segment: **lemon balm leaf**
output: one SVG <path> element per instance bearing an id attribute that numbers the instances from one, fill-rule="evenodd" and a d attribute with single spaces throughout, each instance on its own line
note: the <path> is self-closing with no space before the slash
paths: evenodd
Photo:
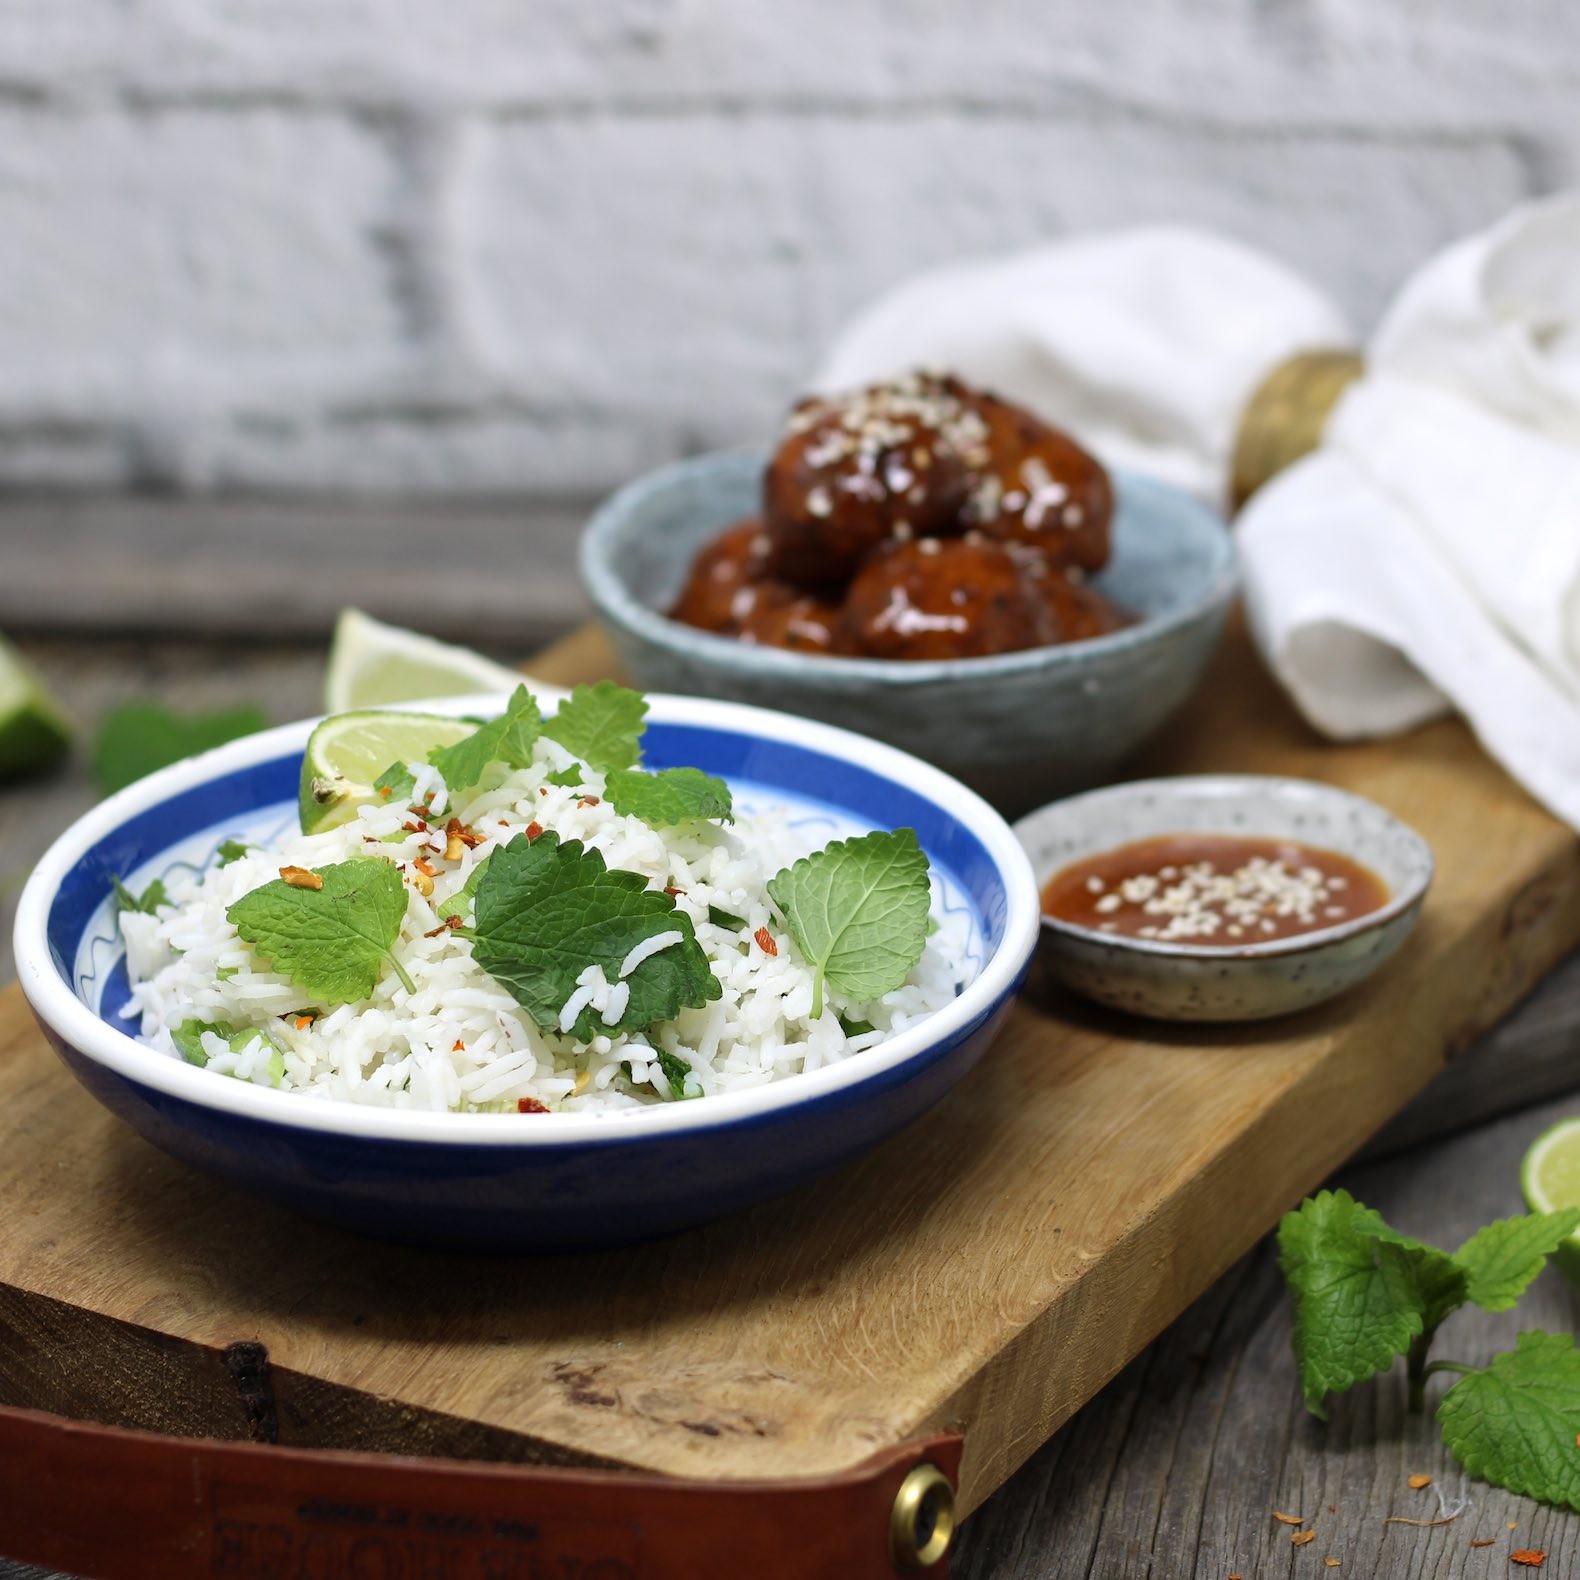
<path id="1" fill-rule="evenodd" d="M 1377 1213 L 1341 1190 L 1320 1192 L 1283 1218 L 1278 1231 L 1279 1262 L 1293 1299 L 1292 1344 L 1301 1375 L 1305 1407 L 1320 1419 L 1326 1419 L 1324 1398 L 1386 1369 L 1464 1299 L 1465 1275 L 1445 1254 L 1394 1233 Z"/>
<path id="2" fill-rule="evenodd" d="M 641 960 L 624 979 L 630 993 L 623 1015 L 609 1024 L 589 1006 L 580 1013 L 570 1031 L 583 1042 L 600 1033 L 639 1030 L 720 997 L 722 991 L 696 938 L 689 916 L 677 909 L 673 897 L 651 887 L 641 874 L 606 867 L 601 853 L 547 832 L 531 842 L 522 834 L 492 853 L 475 892 L 473 926 L 462 935 L 471 937 L 475 962 L 505 988 L 545 1031 L 559 1031 L 561 1013 L 587 967 L 597 964 L 610 984 L 617 983 L 625 960 L 640 944 L 674 932 L 678 940 Z"/>
<path id="3" fill-rule="evenodd" d="M 672 826 L 694 820 L 733 820 L 732 799 L 728 785 L 721 779 L 692 767 L 676 767 L 652 773 L 636 768 L 614 769 L 606 777 L 605 797 L 621 815 L 635 816 L 652 827 Z"/>
<path id="4" fill-rule="evenodd" d="M 1531 1214 L 1495 1221 L 1477 1232 L 1455 1253 L 1454 1260 L 1467 1276 L 1467 1298 L 1490 1312 L 1510 1309 L 1543 1268 L 1547 1259 L 1580 1224 L 1580 1208 L 1569 1208 L 1554 1212 Z"/>
<path id="5" fill-rule="evenodd" d="M 268 721 L 260 709 L 250 704 L 198 715 L 181 716 L 156 703 L 132 702 L 113 709 L 101 722 L 94 753 L 94 771 L 104 794 L 112 793 L 158 769 L 267 726 Z"/>
<path id="6" fill-rule="evenodd" d="M 129 912 L 145 914 L 154 914 L 160 906 L 169 903 L 166 889 L 162 879 L 155 879 L 139 896 L 132 894 L 119 877 L 111 877 L 116 907 L 119 912 Z"/>
<path id="7" fill-rule="evenodd" d="M 803 958 L 815 970 L 813 1017 L 821 1017 L 824 983 L 857 1002 L 874 998 L 901 986 L 925 949 L 930 902 L 927 860 L 912 829 L 903 829 L 835 842 L 778 873 L 766 886 Z"/>
<path id="8" fill-rule="evenodd" d="M 1465 1374 L 1443 1397 L 1436 1414 L 1447 1445 L 1469 1474 L 1522 1495 L 1580 1511 L 1580 1454 L 1575 1447 L 1580 1429 L 1580 1358 L 1571 1335 L 1532 1331 L 1519 1334 L 1515 1350 L 1496 1356 L 1486 1369 Z"/>
<path id="9" fill-rule="evenodd" d="M 492 852 L 474 867 L 463 885 L 437 907 L 436 913 L 440 920 L 448 922 L 451 916 L 464 915 L 472 906 L 476 890 L 493 856 Z"/>
<path id="10" fill-rule="evenodd" d="M 542 732 L 599 771 L 632 768 L 641 760 L 640 744 L 648 706 L 644 696 L 605 679 L 591 685 L 577 685 L 571 695 L 545 723 Z"/>
<path id="11" fill-rule="evenodd" d="M 512 693 L 504 713 L 454 744 L 434 750 L 428 760 L 440 773 L 452 798 L 480 783 L 489 767 L 496 762 L 513 769 L 527 766 L 532 760 L 533 749 L 542 731 L 542 721 L 536 701 L 523 684 Z"/>
<path id="12" fill-rule="evenodd" d="M 406 914 L 408 896 L 399 870 L 391 863 L 379 857 L 359 857 L 313 871 L 323 884 L 319 889 L 299 887 L 278 879 L 248 893 L 229 907 L 226 914 L 241 936 L 264 960 L 312 999 L 329 1005 L 355 1002 L 370 996 L 386 966 L 391 967 L 409 993 L 415 986 L 391 952 Z"/>

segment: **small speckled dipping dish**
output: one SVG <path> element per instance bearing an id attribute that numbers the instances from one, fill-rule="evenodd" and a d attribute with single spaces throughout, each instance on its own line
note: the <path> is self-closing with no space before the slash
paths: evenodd
<path id="1" fill-rule="evenodd" d="M 1214 948 L 1098 932 L 1043 914 L 1039 952 L 1043 965 L 1063 985 L 1101 1003 L 1152 1018 L 1197 1021 L 1255 1020 L 1281 1015 L 1328 1000 L 1364 979 L 1396 952 L 1415 925 L 1435 867 L 1430 847 L 1420 835 L 1369 800 L 1315 782 L 1281 777 L 1213 775 L 1157 779 L 1117 785 L 1050 804 L 1020 819 L 1014 830 L 1031 858 L 1040 887 L 1065 866 L 1121 845 L 1155 836 L 1205 833 L 1286 838 L 1340 852 L 1376 872 L 1392 893 L 1382 908 L 1323 929 L 1261 943 Z"/>

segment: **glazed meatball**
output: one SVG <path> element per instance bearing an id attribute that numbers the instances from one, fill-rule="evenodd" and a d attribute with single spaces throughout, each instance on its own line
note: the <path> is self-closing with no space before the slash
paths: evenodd
<path id="1" fill-rule="evenodd" d="M 807 588 L 839 586 L 848 581 L 868 555 L 883 541 L 959 532 L 972 463 L 986 461 L 984 422 L 963 402 L 963 387 L 949 379 L 917 374 L 838 398 L 805 400 L 791 416 L 786 435 L 764 474 L 763 511 L 771 543 L 770 564 L 773 573 Z"/>
<path id="2" fill-rule="evenodd" d="M 1097 460 L 1067 436 L 1018 407 L 984 391 L 975 397 L 975 406 L 986 425 L 989 462 L 975 478 L 965 513 L 967 523 L 1000 540 L 1022 543 L 1046 555 L 1054 564 L 1092 571 L 1101 569 L 1109 559 L 1113 495 L 1107 472 Z"/>
<path id="3" fill-rule="evenodd" d="M 680 595 L 671 611 L 672 618 L 702 629 L 733 635 L 760 597 L 758 585 L 766 574 L 768 540 L 761 521 L 751 517 L 732 526 L 699 550 Z"/>
<path id="4" fill-rule="evenodd" d="M 744 643 L 785 648 L 805 652 L 832 653 L 848 651 L 841 604 L 812 594 L 797 593 L 786 584 L 772 582 L 766 584 L 755 606 L 739 624 L 739 638 Z"/>
<path id="5" fill-rule="evenodd" d="M 1060 643 L 1079 641 L 1106 634 L 1133 623 L 1135 618 L 1089 585 L 1079 571 L 1072 572 L 1049 564 L 1042 555 L 1022 553 L 1022 573 L 1048 609 L 1056 635 L 1051 639 Z"/>
<path id="6" fill-rule="evenodd" d="M 1025 575 L 1017 553 L 1005 545 L 973 535 L 967 538 L 918 540 L 888 544 L 870 559 L 852 583 L 845 605 L 845 626 L 856 652 L 891 659 L 933 659 L 978 656 L 1027 648 L 1058 640 L 1050 607 Z"/>

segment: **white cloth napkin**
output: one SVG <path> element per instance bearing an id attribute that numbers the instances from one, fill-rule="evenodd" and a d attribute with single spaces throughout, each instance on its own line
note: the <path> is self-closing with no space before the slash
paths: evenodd
<path id="1" fill-rule="evenodd" d="M 1319 450 L 1255 495 L 1238 523 L 1252 629 L 1266 659 L 1310 722 L 1336 739 L 1396 733 L 1457 706 L 1496 758 L 1554 812 L 1580 829 L 1580 193 L 1526 206 L 1431 261 L 1405 285 L 1367 350 L 1368 374 L 1340 400 Z M 1221 504 L 1234 437 L 1248 397 L 1271 369 L 1299 351 L 1353 343 L 1339 310 L 1317 289 L 1272 259 L 1224 239 L 1170 226 L 1051 244 L 1017 256 L 945 268 L 906 283 L 860 316 L 840 336 L 813 382 L 818 389 L 846 388 L 922 364 L 951 367 L 1072 430 L 1110 463 L 1155 475 Z"/>

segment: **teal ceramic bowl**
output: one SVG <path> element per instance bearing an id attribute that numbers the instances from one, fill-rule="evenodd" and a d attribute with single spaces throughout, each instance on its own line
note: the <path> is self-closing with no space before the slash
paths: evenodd
<path id="1" fill-rule="evenodd" d="M 1213 652 L 1238 583 L 1235 552 L 1228 528 L 1207 506 L 1177 490 L 1125 472 L 1114 474 L 1117 498 L 1113 559 L 1095 585 L 1142 618 L 1138 625 L 1085 642 L 962 660 L 907 662 L 824 656 L 746 645 L 667 618 L 697 547 L 729 524 L 759 511 L 762 451 L 713 453 L 667 466 L 623 487 L 597 510 L 582 536 L 581 570 L 590 597 L 632 680 L 644 689 L 724 698 L 768 706 L 849 728 L 919 755 L 956 776 L 1004 810 L 1019 811 L 1110 778 L 1121 760 L 1157 730 L 1194 690 Z"/>

